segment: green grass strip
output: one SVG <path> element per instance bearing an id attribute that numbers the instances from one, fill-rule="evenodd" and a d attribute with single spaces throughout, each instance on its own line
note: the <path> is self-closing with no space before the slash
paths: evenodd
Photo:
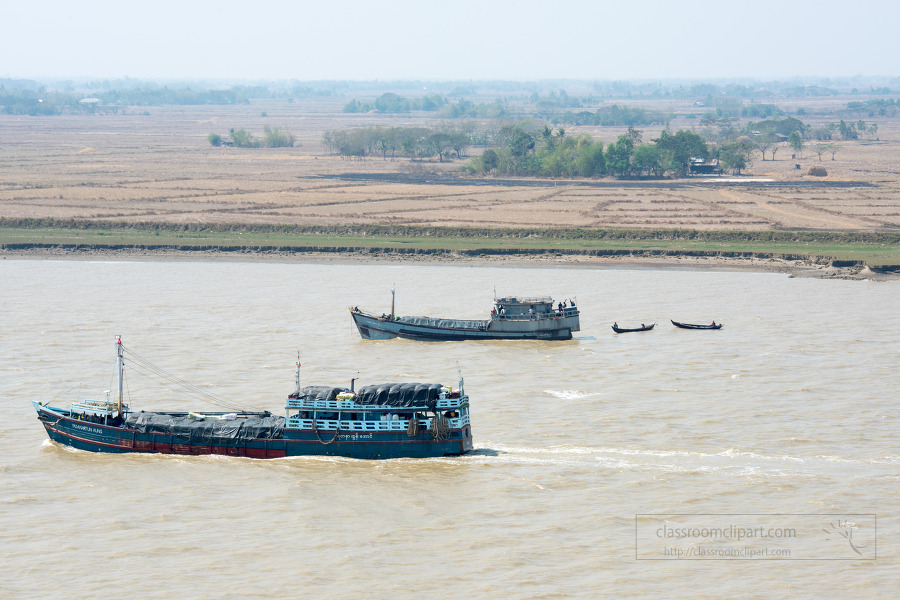
<path id="1" fill-rule="evenodd" d="M 496 252 L 504 254 L 550 252 L 578 254 L 635 252 L 669 254 L 714 254 L 829 258 L 833 260 L 863 262 L 872 267 L 900 265 L 900 232 L 860 232 L 801 230 L 747 231 L 671 229 L 583 229 L 483 228 L 375 225 L 319 226 L 288 226 L 244 224 L 190 225 L 159 223 L 124 223 L 104 221 L 72 221 L 41 219 L 0 219 L 0 245 L 11 247 L 77 246 L 103 248 L 128 247 L 189 249 L 194 248 L 253 249 L 392 250 L 411 252 Z"/>

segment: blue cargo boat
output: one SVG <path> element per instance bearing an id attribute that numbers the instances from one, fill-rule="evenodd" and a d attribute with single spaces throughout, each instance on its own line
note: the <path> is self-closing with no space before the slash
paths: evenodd
<path id="1" fill-rule="evenodd" d="M 350 309 L 351 316 L 362 338 L 368 340 L 385 340 L 399 337 L 413 340 L 436 341 L 477 340 L 571 340 L 574 332 L 580 330 L 580 314 L 573 301 L 559 302 L 555 307 L 552 297 L 495 297 L 489 320 L 468 320 L 437 318 L 421 316 L 397 316 L 394 312 L 394 302 L 392 297 L 391 313 L 378 315 L 354 307 Z"/>
<path id="2" fill-rule="evenodd" d="M 117 337 L 118 400 L 92 400 L 72 403 L 68 408 L 56 408 L 34 400 L 33 405 L 50 438 L 60 444 L 87 451 L 115 453 L 137 452 L 188 455 L 216 454 L 260 458 L 320 455 L 368 459 L 384 459 L 406 457 L 434 457 L 463 454 L 473 449 L 468 400 L 461 376 L 457 390 L 437 384 L 401 383 L 364 386 L 355 391 L 353 380 L 350 387 L 311 386 L 301 387 L 298 362 L 297 389 L 287 397 L 285 418 L 267 412 L 134 412 L 123 399 L 124 357 L 127 351 Z"/>

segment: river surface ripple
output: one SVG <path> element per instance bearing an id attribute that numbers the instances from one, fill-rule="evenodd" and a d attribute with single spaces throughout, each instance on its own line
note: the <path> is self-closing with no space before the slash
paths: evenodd
<path id="1" fill-rule="evenodd" d="M 2 598 L 283 598 L 313 595 L 330 598 L 564 598 L 636 597 L 747 598 L 890 598 L 900 589 L 897 554 L 900 464 L 896 405 L 900 382 L 900 285 L 725 272 L 482 267 L 0 260 L 0 526 Z M 49 443 L 29 401 L 40 398 L 65 407 L 75 398 L 99 398 L 116 384 L 107 376 L 117 333 L 130 350 L 220 397 L 280 413 L 293 384 L 298 350 L 306 385 L 424 381 L 456 386 L 460 368 L 471 400 L 475 453 L 457 458 L 369 462 L 325 457 L 260 461 L 236 458 L 90 454 Z M 391 287 L 396 287 L 398 314 L 486 319 L 494 294 L 576 297 L 583 328 L 570 342 L 363 342 L 350 323 L 349 305 L 389 312 Z M 700 522 L 758 525 L 807 522 L 807 515 L 823 515 L 821 539 L 792 542 L 793 559 L 679 560 L 664 556 L 667 544 L 651 535 L 665 515 L 711 515 Z M 133 408 L 214 410 L 176 388 L 128 371 L 127 390 Z M 859 555 L 853 555 L 828 514 L 877 518 L 877 558 L 870 529 L 858 531 Z M 722 331 L 686 331 L 673 328 L 669 320 L 725 323 Z M 653 332 L 613 335 L 612 321 L 624 326 L 659 322 Z"/>

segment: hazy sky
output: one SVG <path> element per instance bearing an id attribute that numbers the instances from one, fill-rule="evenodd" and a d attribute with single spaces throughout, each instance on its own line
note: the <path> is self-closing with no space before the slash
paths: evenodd
<path id="1" fill-rule="evenodd" d="M 46 0 L 9 3 L 3 8 L 0 41 L 0 77 L 89 77 L 275 79 L 382 79 L 611 79 L 827 76 L 900 75 L 900 3 L 895 0 L 814 1 L 760 0 L 742 2 L 627 0 L 492 1 L 488 0 L 367 0 L 274 1 L 270 0 L 155 0 L 151 2 L 124 2 L 120 0 Z"/>

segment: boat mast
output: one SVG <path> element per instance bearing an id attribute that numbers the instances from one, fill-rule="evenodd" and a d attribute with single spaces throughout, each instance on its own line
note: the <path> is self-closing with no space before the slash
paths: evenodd
<path id="1" fill-rule="evenodd" d="M 395 291 L 393 287 L 392 289 L 392 296 L 391 317 L 391 321 L 394 321 L 395 309 Z"/>
<path id="2" fill-rule="evenodd" d="M 116 336 L 117 360 L 118 384 L 118 412 L 120 417 L 124 418 L 123 407 L 123 387 L 124 353 L 120 335 Z"/>
<path id="3" fill-rule="evenodd" d="M 297 366 L 296 375 L 296 384 L 297 388 L 296 388 L 299 393 L 300 389 L 300 367 L 301 369 L 300 354 L 298 349 L 296 368 Z"/>

